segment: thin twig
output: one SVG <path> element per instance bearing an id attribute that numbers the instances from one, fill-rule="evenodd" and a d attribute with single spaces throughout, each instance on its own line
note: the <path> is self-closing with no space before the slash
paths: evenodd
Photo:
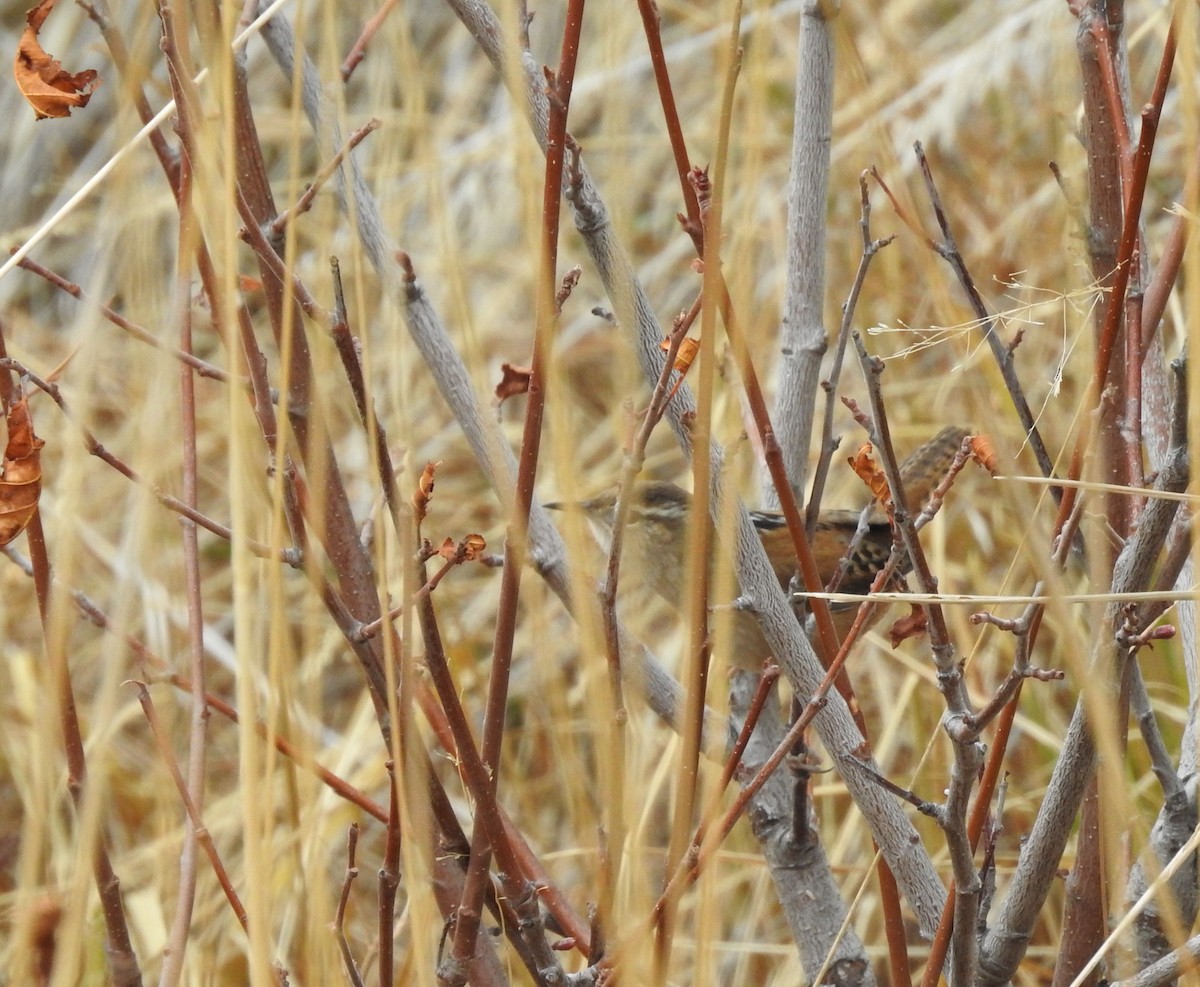
<path id="1" fill-rule="evenodd" d="M 526 412 L 518 460 L 515 502 L 511 512 L 500 590 L 480 753 L 489 775 L 489 789 L 494 800 L 500 777 L 500 753 L 504 734 L 521 573 L 525 565 L 527 532 L 541 445 L 546 379 L 546 362 L 558 313 L 554 300 L 568 113 L 580 44 L 584 0 L 571 0 L 566 11 L 560 62 L 556 72 L 546 71 L 549 101 L 548 139 L 542 202 L 542 231 L 536 311 L 536 325 Z M 477 827 L 472 839 L 472 852 L 450 956 L 444 973 L 448 984 L 462 983 L 478 936 L 480 907 L 486 887 L 490 854 L 485 828 L 498 828 L 498 818 L 490 827 Z M 480 806 L 481 811 L 490 812 L 487 801 Z M 555 959 L 547 969 L 559 967 Z"/>
<path id="2" fill-rule="evenodd" d="M 341 67 L 341 75 L 343 83 L 348 82 L 354 71 L 366 56 L 366 50 L 370 41 L 382 26 L 388 15 L 398 4 L 400 0 L 385 0 L 379 10 L 365 24 L 362 31 L 344 60 Z"/>
<path id="3" fill-rule="evenodd" d="M 862 242 L 862 251 L 854 279 L 842 308 L 842 314 L 836 346 L 829 376 L 820 383 L 826 394 L 825 410 L 822 423 L 822 440 L 805 517 L 807 529 L 811 538 L 815 527 L 833 454 L 840 443 L 832 434 L 839 379 L 858 301 L 869 267 L 876 253 L 894 241 L 895 234 L 877 239 L 871 238 L 870 227 L 871 206 L 866 178 L 869 172 L 863 171 L 859 176 L 860 196 L 860 218 L 859 225 Z"/>
<path id="4" fill-rule="evenodd" d="M 382 124 L 378 118 L 371 118 L 366 124 L 351 133 L 344 144 L 329 162 L 324 165 L 293 206 L 278 214 L 268 227 L 270 237 L 283 238 L 289 224 L 296 218 L 309 210 L 323 185 L 337 172 L 347 155 L 370 134 L 379 128 Z"/>
<path id="5" fill-rule="evenodd" d="M 53 576 L 40 510 L 35 510 L 25 530 L 46 656 L 48 683 L 57 710 L 67 766 L 67 790 L 77 813 L 82 809 L 88 775 L 85 749 L 63 637 L 51 627 L 51 596 Z M 139 961 L 133 947 L 117 876 L 102 832 L 97 832 L 92 852 L 92 871 L 104 918 L 110 977 L 117 987 L 142 987 L 142 977 Z M 0 323 L 0 366 L 9 372 L 0 373 L 0 394 L 5 412 L 13 405 L 16 390 L 10 375 L 12 367 L 8 365 L 6 342 Z"/>
<path id="6" fill-rule="evenodd" d="M 1019 420 L 1043 475 L 1050 478 L 1053 474 L 1053 464 L 1043 441 L 1016 369 L 1014 355 L 1001 341 L 994 318 L 989 312 L 958 247 L 921 143 L 916 141 L 914 149 L 943 240 L 939 243 L 929 240 L 930 245 L 952 268 L 976 317 L 977 323 L 993 355 Z"/>
<path id="7" fill-rule="evenodd" d="M 227 541 L 233 541 L 232 529 L 204 515 L 179 499 L 154 486 L 151 491 L 161 505 Z M 21 362 L 7 357 L 0 357 L 0 369 L 15 370 L 49 396 L 69 420 L 74 420 L 58 385 L 40 376 Z M 80 432 L 88 452 L 136 484 L 144 485 L 140 475 L 131 467 L 101 444 L 89 430 L 79 424 Z M 298 548 L 277 549 L 252 539 L 245 539 L 244 543 L 252 554 L 262 558 L 275 559 L 295 569 L 303 565 L 303 551 Z"/>
<path id="8" fill-rule="evenodd" d="M 379 960 L 379 987 L 391 987 L 394 975 L 394 937 L 393 933 L 396 897 L 400 882 L 400 871 L 399 867 L 401 838 L 400 807 L 395 763 L 390 758 L 386 763 L 389 785 L 389 817 L 386 829 L 386 839 L 383 857 L 379 872 L 378 911 Z"/>
<path id="9" fill-rule="evenodd" d="M 146 684 L 140 681 L 134 681 L 138 697 L 164 763 L 171 777 L 197 839 L 208 858 L 213 871 L 239 923 L 244 931 L 248 930 L 247 913 L 206 827 L 199 808 L 193 800 L 171 748 L 170 741 L 164 732 Z"/>
<path id="10" fill-rule="evenodd" d="M 111 323 L 135 338 L 161 351 L 169 354 L 179 361 L 192 368 L 199 376 L 227 383 L 232 379 L 227 371 L 180 348 L 172 347 L 160 340 L 150 331 L 126 318 L 107 305 L 92 300 L 77 283 L 68 280 L 26 257 L 20 263 L 20 267 L 42 278 L 52 285 L 78 300 L 90 303 Z"/>
<path id="11" fill-rule="evenodd" d="M 208 711 L 201 698 L 207 692 L 203 642 L 204 616 L 196 525 L 183 519 L 181 526 L 188 628 L 188 654 L 192 699 L 189 712 L 189 745 L 187 790 L 198 815 L 203 815 Z M 191 309 L 190 258 L 194 257 L 193 244 L 198 231 L 191 195 L 193 175 L 190 161 L 185 156 L 180 167 L 179 225 L 175 290 L 175 319 L 179 326 L 179 352 L 190 354 L 193 348 Z M 195 898 L 197 833 L 187 820 L 180 860 L 180 878 L 175 917 L 172 924 L 159 981 L 160 987 L 175 987 L 182 974 Z M 182 477 L 182 501 L 194 510 L 198 503 L 198 470 L 195 378 L 189 366 L 180 365 L 180 382 Z"/>
<path id="12" fill-rule="evenodd" d="M 348 829 L 347 842 L 347 861 L 346 870 L 335 916 L 334 928 L 346 973 L 353 987 L 364 987 L 361 975 L 345 934 L 345 915 L 350 896 L 352 884 L 359 874 L 355 861 L 359 827 L 357 823 L 352 823 Z"/>
<path id="13" fill-rule="evenodd" d="M 604 621 L 614 715 L 620 717 L 624 715 L 625 706 L 621 678 L 621 656 L 616 610 L 621 561 L 628 522 L 636 496 L 635 483 L 644 463 L 646 446 L 655 427 L 662 419 L 667 404 L 674 392 L 669 386 L 679 348 L 700 309 L 702 296 L 697 296 L 689 310 L 678 317 L 667 340 L 666 358 L 637 432 L 624 459 L 614 510 L 613 525 L 605 578 L 599 593 Z"/>
<path id="14" fill-rule="evenodd" d="M 969 983 L 975 978 L 977 960 L 976 921 L 981 885 L 973 863 L 973 847 L 967 832 L 966 818 L 971 794 L 983 757 L 972 732 L 961 728 L 974 714 L 960 664 L 956 661 L 943 610 L 938 604 L 924 604 L 932 657 L 937 673 L 938 687 L 946 701 L 946 731 L 953 741 L 954 758 L 945 803 L 932 813 L 946 835 L 957 890 L 955 904 L 952 983 Z M 860 334 L 855 331 L 853 339 L 867 384 L 874 424 L 873 436 L 892 495 L 889 511 L 903 543 L 904 550 L 923 593 L 936 593 L 937 582 L 924 554 L 910 510 L 892 444 L 880 381 L 882 362 L 868 355 Z M 959 450 L 960 469 L 966 450 Z M 953 473 L 942 483 L 946 484 L 953 478 Z"/>

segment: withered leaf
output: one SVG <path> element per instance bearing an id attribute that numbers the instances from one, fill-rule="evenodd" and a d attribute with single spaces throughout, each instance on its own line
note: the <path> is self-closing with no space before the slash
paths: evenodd
<path id="1" fill-rule="evenodd" d="M 674 369 L 682 374 L 686 374 L 699 352 L 700 341 L 689 337 L 682 341 L 677 352 L 674 363 Z"/>
<path id="2" fill-rule="evenodd" d="M 450 562 L 457 564 L 480 559 L 486 547 L 486 541 L 480 534 L 472 533 L 467 535 L 457 544 L 448 536 L 437 550 L 436 554 Z"/>
<path id="3" fill-rule="evenodd" d="M 990 473 L 995 474 L 997 463 L 997 455 L 991 437 L 985 434 L 972 436 L 971 443 L 971 452 L 974 459 Z"/>
<path id="4" fill-rule="evenodd" d="M 896 648 L 899 644 L 908 639 L 918 637 L 925 633 L 927 629 L 926 613 L 922 607 L 913 604 L 909 615 L 898 619 L 893 623 L 889 631 L 889 637 L 892 648 Z"/>
<path id="5" fill-rule="evenodd" d="M 427 516 L 428 509 L 435 483 L 434 476 L 437 468 L 441 465 L 441 461 L 429 461 L 425 466 L 419 479 L 417 488 L 412 497 L 412 503 L 418 524 Z"/>
<path id="6" fill-rule="evenodd" d="M 37 507 L 41 484 L 40 450 L 45 443 L 34 434 L 27 399 L 23 397 L 11 406 L 7 415 L 8 439 L 0 482 L 0 547 L 7 545 L 21 533 L 30 521 Z"/>
<path id="7" fill-rule="evenodd" d="M 476 561 L 481 557 L 486 548 L 486 540 L 480 535 L 476 533 L 470 533 L 462 540 L 461 544 L 464 561 Z"/>
<path id="8" fill-rule="evenodd" d="M 507 399 L 527 392 L 533 368 L 516 366 L 506 362 L 501 364 L 502 377 L 495 389 L 496 404 L 501 404 Z"/>
<path id="9" fill-rule="evenodd" d="M 19 90 L 33 108 L 38 119 L 69 117 L 72 108 L 86 106 L 92 93 L 100 83 L 98 72 L 90 69 L 74 74 L 66 72 L 58 61 L 45 52 L 38 39 L 38 33 L 58 0 L 43 0 L 26 13 L 27 26 L 21 36 L 14 62 L 14 74 Z"/>
<path id="10" fill-rule="evenodd" d="M 871 455 L 873 448 L 870 443 L 865 443 L 853 457 L 848 457 L 848 463 L 854 471 L 868 487 L 874 496 L 880 503 L 885 505 L 890 502 L 890 492 L 884 472 L 880 469 Z"/>
<path id="11" fill-rule="evenodd" d="M 669 399 L 673 399 L 683 384 L 686 376 L 699 351 L 701 341 L 688 337 L 682 340 L 676 351 L 673 367 L 680 375 L 670 392 Z M 672 343 L 671 339 L 662 339 L 658 348 L 666 353 L 670 351 Z"/>

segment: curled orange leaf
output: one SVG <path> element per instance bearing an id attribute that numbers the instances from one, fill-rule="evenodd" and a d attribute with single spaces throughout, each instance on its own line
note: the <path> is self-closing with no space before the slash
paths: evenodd
<path id="1" fill-rule="evenodd" d="M 7 417 L 8 439 L 0 482 L 0 547 L 8 544 L 25 529 L 37 508 L 41 485 L 40 451 L 45 443 L 34 434 L 27 399 L 23 397 L 10 408 Z"/>
<path id="2" fill-rule="evenodd" d="M 879 467 L 871 455 L 873 448 L 870 443 L 865 443 L 853 457 L 848 457 L 848 463 L 855 472 L 871 491 L 873 495 L 880 503 L 885 505 L 890 502 L 890 492 L 885 474 Z"/>
<path id="3" fill-rule="evenodd" d="M 686 374 L 699 351 L 700 341 L 693 338 L 685 338 L 680 345 L 674 361 L 674 368 L 682 374 Z"/>
<path id="4" fill-rule="evenodd" d="M 479 534 L 472 533 L 467 535 L 457 544 L 448 536 L 436 551 L 436 554 L 454 564 L 471 561 L 475 561 L 480 558 L 486 547 L 486 540 Z"/>
<path id="5" fill-rule="evenodd" d="M 972 437 L 971 442 L 971 452 L 974 459 L 990 473 L 995 474 L 997 463 L 997 456 L 995 448 L 990 436 L 983 434 Z"/>
<path id="6" fill-rule="evenodd" d="M 475 561 L 481 557 L 487 545 L 486 540 L 480 535 L 476 533 L 470 533 L 461 541 L 462 552 L 464 561 Z"/>
<path id="7" fill-rule="evenodd" d="M 19 90 L 33 108 L 37 119 L 69 117 L 72 108 L 86 106 L 92 93 L 100 82 L 97 71 L 88 69 L 74 74 L 66 72 L 58 61 L 45 52 L 38 39 L 38 33 L 58 0 L 43 0 L 25 14 L 27 25 L 20 39 L 14 62 L 14 74 Z"/>
<path id="8" fill-rule="evenodd" d="M 412 503 L 416 517 L 418 523 L 424 520 L 427 515 L 428 509 L 435 483 L 434 476 L 437 468 L 441 465 L 441 461 L 429 461 L 425 466 L 418 481 L 417 488 L 412 497 Z"/>
<path id="9" fill-rule="evenodd" d="M 673 369 L 681 375 L 674 385 L 668 399 L 672 399 L 680 388 L 699 350 L 700 342 L 693 338 L 684 338 L 679 345 L 674 360 Z M 672 340 L 668 338 L 660 341 L 659 349 L 665 352 L 669 352 L 672 345 Z"/>

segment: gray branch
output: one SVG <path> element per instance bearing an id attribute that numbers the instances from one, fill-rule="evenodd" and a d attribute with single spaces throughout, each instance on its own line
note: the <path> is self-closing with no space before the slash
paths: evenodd
<path id="1" fill-rule="evenodd" d="M 834 69 L 831 30 L 824 14 L 835 5 L 815 0 L 806 0 L 801 21 L 788 201 L 787 262 L 784 315 L 781 329 L 777 412 L 774 423 L 788 477 L 797 503 L 803 503 L 808 457 L 822 357 L 826 348 L 824 309 L 827 195 L 831 148 Z M 778 505 L 777 492 L 766 482 L 763 495 L 769 504 Z"/>
<path id="2" fill-rule="evenodd" d="M 1000 987 L 1012 977 L 1027 948 L 1029 935 L 1053 882 L 1082 796 L 1095 767 L 1096 745 L 1083 696 L 1078 701 L 1039 814 L 1026 841 L 1009 892 L 994 927 L 985 936 L 980 952 L 980 984 L 984 987 Z M 1137 529 L 1123 547 L 1114 567 L 1112 593 L 1119 594 L 1144 590 L 1149 583 L 1154 565 L 1178 507 L 1177 501 L 1151 498 L 1142 512 Z M 1107 606 L 1104 624 L 1106 630 L 1095 649 L 1091 665 L 1097 696 L 1116 696 L 1129 652 L 1117 644 L 1116 633 L 1121 621 L 1122 603 L 1116 602 Z M 1177 443 L 1171 450 L 1155 484 L 1157 490 L 1179 492 L 1186 488 L 1189 473 L 1187 447 Z M 1186 395 L 1182 388 L 1176 395 L 1177 415 L 1186 407 Z"/>
<path id="3" fill-rule="evenodd" d="M 816 972 L 824 966 L 827 971 L 820 983 L 848 987 L 872 987 L 876 983 L 864 946 L 852 927 L 840 936 L 847 911 L 820 842 L 814 839 L 801 846 L 794 840 L 792 787 L 794 783 L 784 770 L 779 770 L 767 781 L 752 802 L 747 815 L 774 882 L 780 904 L 790 928 L 809 982 L 814 982 Z M 771 756 L 787 732 L 775 703 L 767 703 L 742 757 L 739 778 L 752 777 Z M 730 700 L 735 720 L 740 721 L 755 691 L 758 675 L 738 670 L 734 675 Z"/>

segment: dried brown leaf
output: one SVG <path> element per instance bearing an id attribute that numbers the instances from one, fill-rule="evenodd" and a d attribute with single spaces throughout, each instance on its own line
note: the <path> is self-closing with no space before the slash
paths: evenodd
<path id="1" fill-rule="evenodd" d="M 494 392 L 498 404 L 502 404 L 507 399 L 527 392 L 533 368 L 516 366 L 506 362 L 501 364 L 502 376 L 501 380 L 497 385 Z"/>
<path id="2" fill-rule="evenodd" d="M 913 604 L 909 615 L 898 619 L 892 624 L 889 630 L 890 645 L 895 648 L 903 641 L 920 636 L 926 632 L 927 628 L 926 612 L 922 607 Z"/>
<path id="3" fill-rule="evenodd" d="M 870 443 L 865 443 L 853 457 L 848 457 L 848 463 L 854 471 L 867 486 L 878 501 L 885 506 L 890 502 L 890 492 L 885 474 L 878 466 L 871 455 L 873 448 Z"/>
<path id="4" fill-rule="evenodd" d="M 91 69 L 72 74 L 65 71 L 60 63 L 42 49 L 37 35 L 58 0 L 43 0 L 26 13 L 27 26 L 22 34 L 14 61 L 14 74 L 19 90 L 33 108 L 37 119 L 69 117 L 72 108 L 86 106 L 92 93 L 100 83 L 98 73 Z"/>
<path id="5" fill-rule="evenodd" d="M 700 341 L 692 338 L 685 338 L 680 345 L 674 363 L 674 368 L 682 374 L 686 374 L 699 351 Z"/>
<path id="6" fill-rule="evenodd" d="M 27 399 L 23 397 L 10 408 L 7 417 L 8 439 L 3 466 L 3 475 L 0 479 L 0 547 L 8 544 L 25 529 L 37 508 L 41 485 L 40 451 L 45 443 L 34 434 Z"/>
<path id="7" fill-rule="evenodd" d="M 971 443 L 971 450 L 973 458 L 989 472 L 993 474 L 996 472 L 997 456 L 991 437 L 985 434 L 972 436 Z"/>
<path id="8" fill-rule="evenodd" d="M 425 466 L 418 481 L 417 488 L 412 497 L 412 503 L 418 524 L 424 520 L 428 512 L 428 506 L 431 500 L 435 482 L 435 473 L 442 461 L 429 461 Z"/>
<path id="9" fill-rule="evenodd" d="M 487 546 L 486 540 L 480 535 L 476 533 L 470 533 L 461 541 L 462 555 L 464 561 L 475 561 L 480 559 Z"/>
<path id="10" fill-rule="evenodd" d="M 474 561 L 480 558 L 486 547 L 486 540 L 480 535 L 472 533 L 467 535 L 457 544 L 448 536 L 437 549 L 436 554 L 450 562 L 457 564 L 468 561 Z"/>

